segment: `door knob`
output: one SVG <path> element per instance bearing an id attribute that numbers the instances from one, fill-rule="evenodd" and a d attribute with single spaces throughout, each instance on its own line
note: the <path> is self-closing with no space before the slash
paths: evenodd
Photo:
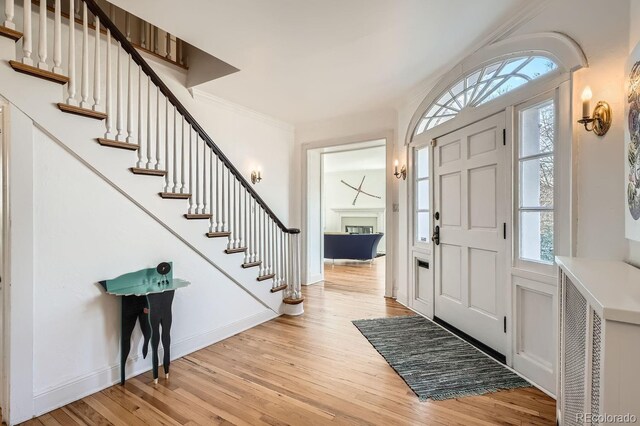
<path id="1" fill-rule="evenodd" d="M 440 243 L 440 228 L 439 226 L 435 226 L 434 232 L 432 238 L 431 238 L 433 242 L 437 245 L 441 244 Z"/>

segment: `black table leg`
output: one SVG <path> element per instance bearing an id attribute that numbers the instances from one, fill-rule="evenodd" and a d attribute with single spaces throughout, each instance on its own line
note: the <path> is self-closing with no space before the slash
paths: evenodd
<path id="1" fill-rule="evenodd" d="M 122 296 L 121 331 L 121 385 L 124 385 L 125 379 L 125 373 L 126 361 L 130 352 L 131 344 L 131 336 L 137 320 L 140 319 L 140 324 L 145 340 L 145 346 L 148 346 L 148 337 L 150 334 L 150 328 L 148 318 L 145 312 L 147 302 L 144 297 L 134 296 Z"/>
<path id="2" fill-rule="evenodd" d="M 170 333 L 172 322 L 172 303 L 175 293 L 175 289 L 160 293 L 155 293 L 147 295 L 151 328 L 151 336 L 152 356 L 153 378 L 156 383 L 158 379 L 158 348 L 161 339 L 162 341 L 164 353 L 163 360 L 163 364 L 165 375 L 168 378 L 170 362 Z M 160 333 L 160 326 L 162 330 Z"/>

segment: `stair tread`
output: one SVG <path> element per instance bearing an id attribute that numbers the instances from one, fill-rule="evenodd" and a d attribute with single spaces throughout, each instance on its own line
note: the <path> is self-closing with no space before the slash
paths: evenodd
<path id="1" fill-rule="evenodd" d="M 58 103 L 57 105 L 61 111 L 72 114 L 82 116 L 89 118 L 100 120 L 104 120 L 107 118 L 107 114 L 102 112 L 76 106 L 65 104 L 67 103 Z"/>
<path id="2" fill-rule="evenodd" d="M 271 288 L 270 291 L 271 293 L 275 293 L 276 292 L 285 290 L 287 288 L 287 284 L 282 284 L 282 285 L 275 287 Z"/>
<path id="3" fill-rule="evenodd" d="M 287 298 L 283 299 L 283 303 L 291 305 L 296 305 L 301 303 L 304 301 L 304 297 L 299 297 L 301 298 Z"/>
<path id="4" fill-rule="evenodd" d="M 21 73 L 39 78 L 52 82 L 60 84 L 67 84 L 69 81 L 69 77 L 46 70 L 41 69 L 34 66 L 24 64 L 20 62 L 14 60 L 10 60 L 9 63 L 12 68 L 16 71 Z"/>
<path id="5" fill-rule="evenodd" d="M 164 192 L 160 192 L 159 194 L 162 198 L 167 199 L 177 199 L 182 200 L 191 198 L 191 194 L 189 193 L 184 193 Z"/>
<path id="6" fill-rule="evenodd" d="M 97 138 L 98 143 L 103 146 L 117 148 L 126 150 L 130 150 L 134 151 L 139 149 L 139 145 L 110 139 L 102 138 Z"/>
<path id="7" fill-rule="evenodd" d="M 248 249 L 245 247 L 239 247 L 241 248 L 227 249 L 226 248 L 225 253 L 229 254 L 240 253 L 244 252 Z"/>
<path id="8" fill-rule="evenodd" d="M 209 214 L 203 214 L 195 213 L 197 214 L 192 214 L 186 213 L 188 214 L 184 214 L 184 216 L 185 218 L 190 220 L 207 219 L 211 219 L 213 215 Z"/>
<path id="9" fill-rule="evenodd" d="M 148 169 L 144 168 L 132 167 L 129 169 L 135 174 L 141 175 L 156 176 L 165 176 L 167 172 L 163 170 Z"/>
<path id="10" fill-rule="evenodd" d="M 231 235 L 231 232 L 210 232 L 205 235 L 209 238 L 213 238 L 228 237 Z"/>
<path id="11" fill-rule="evenodd" d="M 23 34 L 23 33 L 20 32 L 0 25 L 0 36 L 6 37 L 11 39 L 16 42 L 22 38 Z"/>
<path id="12" fill-rule="evenodd" d="M 277 275 L 272 273 L 273 274 L 268 274 L 260 276 L 257 279 L 257 281 L 263 281 L 274 278 Z"/>
<path id="13" fill-rule="evenodd" d="M 261 261 L 257 261 L 255 262 L 250 262 L 242 264 L 242 268 L 246 268 L 245 269 L 254 267 L 259 266 L 263 263 Z"/>

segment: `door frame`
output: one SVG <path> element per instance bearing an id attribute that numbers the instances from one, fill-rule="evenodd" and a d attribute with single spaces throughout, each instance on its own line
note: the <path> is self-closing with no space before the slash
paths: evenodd
<path id="1" fill-rule="evenodd" d="M 2 205 L 0 209 L 0 238 L 2 238 L 0 254 L 0 355 L 0 408 L 5 420 L 10 418 L 10 401 L 9 370 L 10 336 L 10 317 L 9 313 L 10 305 L 10 288 L 8 284 L 10 280 L 10 272 L 9 268 L 10 262 L 9 217 L 9 204 L 10 200 L 8 180 L 9 174 L 9 150 L 9 104 L 0 97 L 0 194 Z"/>
<path id="2" fill-rule="evenodd" d="M 307 164 L 309 151 L 339 147 L 377 140 L 385 140 L 386 152 L 386 188 L 385 243 L 385 297 L 395 297 L 396 289 L 394 288 L 395 264 L 393 245 L 396 233 L 393 227 L 394 216 L 393 211 L 395 178 L 390 172 L 393 168 L 395 140 L 395 133 L 392 129 L 373 133 L 349 136 L 341 138 L 323 140 L 306 143 L 301 145 L 299 160 L 301 165 L 301 196 L 300 200 L 301 208 L 302 240 L 301 273 L 303 285 L 311 285 L 323 280 L 324 276 L 319 280 L 315 277 L 309 277 L 308 266 L 310 261 L 307 247 L 308 241 L 307 235 L 310 230 L 308 226 L 309 215 L 307 199 L 308 195 L 308 175 L 309 165 Z M 322 229 L 320 238 L 322 242 Z"/>
<path id="3" fill-rule="evenodd" d="M 517 89 L 475 109 L 471 108 L 458 116 L 415 137 L 407 144 L 406 157 L 409 171 L 406 185 L 407 209 L 407 225 L 406 229 L 409 253 L 406 273 L 408 278 L 407 289 L 407 307 L 428 318 L 414 306 L 417 282 L 417 261 L 425 261 L 433 264 L 433 243 L 417 244 L 415 238 L 415 206 L 417 201 L 414 196 L 415 176 L 413 159 L 416 148 L 430 145 L 433 140 L 473 124 L 498 113 L 504 112 L 506 121 L 507 157 L 506 171 L 507 177 L 507 192 L 511 198 L 507 204 L 510 210 L 507 215 L 508 245 L 506 268 L 506 302 L 507 328 L 506 361 L 508 366 L 513 366 L 514 352 L 516 347 L 515 318 L 515 298 L 513 278 L 513 231 L 514 181 L 514 145 L 517 141 L 515 115 L 516 107 L 549 92 L 556 91 L 563 106 L 558 117 L 559 135 L 569 141 L 558 169 L 564 167 L 568 170 L 563 177 L 564 183 L 560 191 L 570 191 L 563 194 L 562 206 L 569 206 L 567 215 L 562 220 L 562 224 L 571 224 L 563 234 L 565 251 L 569 255 L 574 254 L 576 215 L 574 191 L 575 179 L 575 169 L 572 164 L 571 150 L 575 142 L 571 122 L 571 90 L 573 78 L 572 73 L 568 72 Z M 434 149 L 430 146 L 429 153 L 430 176 L 433 178 L 434 165 L 433 160 Z M 431 288 L 435 302 L 435 268 L 431 267 Z M 430 179 L 430 206 L 434 206 L 434 180 Z M 433 220 L 430 220 L 430 233 L 433 234 Z"/>

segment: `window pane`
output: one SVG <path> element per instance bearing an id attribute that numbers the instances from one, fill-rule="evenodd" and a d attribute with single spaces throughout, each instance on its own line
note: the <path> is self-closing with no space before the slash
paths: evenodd
<path id="1" fill-rule="evenodd" d="M 520 206 L 532 208 L 541 207 L 553 207 L 554 187 L 554 158 L 553 155 L 530 160 L 521 161 L 520 166 Z"/>
<path id="2" fill-rule="evenodd" d="M 546 58 L 542 57 L 536 57 L 518 72 L 532 79 L 535 79 L 556 69 L 557 65 L 552 61 Z"/>
<path id="3" fill-rule="evenodd" d="M 420 179 L 429 177 L 429 155 L 428 148 L 426 147 L 420 149 L 416 151 L 417 168 L 417 178 Z"/>
<path id="4" fill-rule="evenodd" d="M 520 158 L 524 157 L 549 152 L 553 152 L 554 148 L 555 134 L 555 109 L 553 100 L 522 111 L 521 116 L 521 125 Z"/>
<path id="5" fill-rule="evenodd" d="M 418 209 L 421 210 L 429 210 L 429 180 L 421 180 L 423 181 L 418 181 L 417 185 L 417 189 Z"/>
<path id="6" fill-rule="evenodd" d="M 417 214 L 417 239 L 419 242 L 428 243 L 430 240 L 430 227 L 429 223 L 430 217 L 430 212 L 421 212 Z"/>
<path id="7" fill-rule="evenodd" d="M 552 264 L 554 261 L 554 239 L 553 212 L 520 212 L 520 258 L 522 259 Z"/>

